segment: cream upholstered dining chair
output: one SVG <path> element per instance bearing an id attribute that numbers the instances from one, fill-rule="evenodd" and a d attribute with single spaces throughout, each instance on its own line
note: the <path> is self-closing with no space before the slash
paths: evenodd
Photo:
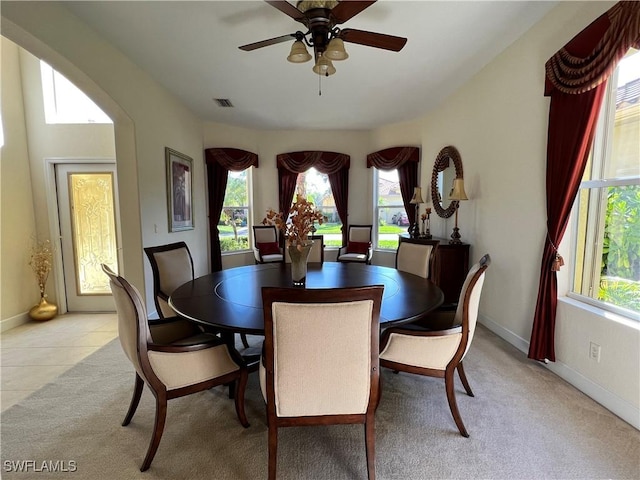
<path id="1" fill-rule="evenodd" d="M 169 244 L 144 248 L 152 269 L 153 277 L 154 302 L 159 319 L 148 319 L 152 338 L 155 343 L 171 343 L 181 339 L 195 335 L 203 331 L 196 324 L 177 315 L 168 303 L 169 297 L 177 287 L 194 279 L 193 261 L 186 242 L 177 242 Z"/>
<path id="2" fill-rule="evenodd" d="M 456 313 L 457 326 L 445 330 L 433 331 L 411 325 L 402 327 L 392 327 L 384 331 L 381 342 L 380 365 L 395 371 L 400 371 L 445 379 L 445 387 L 450 410 L 461 435 L 465 437 L 469 436 L 461 417 L 456 402 L 454 386 L 454 373 L 456 369 L 468 396 L 474 396 L 466 377 L 462 362 L 471 344 L 476 326 L 480 298 L 486 271 L 491 262 L 490 257 L 487 253 L 469 271 L 462 288 Z"/>
<path id="3" fill-rule="evenodd" d="M 436 251 L 440 242 L 437 240 L 426 240 L 420 244 L 403 241 L 399 243 L 396 254 L 396 269 L 426 278 L 430 278 L 432 275 L 434 260 Z"/>
<path id="4" fill-rule="evenodd" d="M 278 245 L 278 237 L 276 227 L 273 225 L 253 225 L 254 243 L 254 255 L 256 264 L 284 262 L 284 256 L 282 248 Z"/>
<path id="5" fill-rule="evenodd" d="M 311 289 L 263 287 L 262 292 L 265 328 L 265 340 L 260 372 L 260 384 L 267 407 L 268 433 L 268 479 L 275 480 L 279 427 L 337 424 L 364 424 L 368 479 L 373 480 L 375 476 L 375 411 L 379 402 L 380 386 L 378 358 L 380 310 L 384 286 L 370 286 L 354 288 Z"/>
<path id="6" fill-rule="evenodd" d="M 193 322 L 179 316 L 168 303 L 169 296 L 181 285 L 194 279 L 194 269 L 192 256 L 186 243 L 181 241 L 165 245 L 144 248 L 152 269 L 154 290 L 154 300 L 159 318 L 158 320 L 149 319 L 152 338 L 157 343 L 172 343 L 182 338 L 194 335 L 204 330 L 210 333 L 217 333 L 217 329 L 210 327 L 200 327 Z M 246 334 L 241 334 L 240 337 L 245 349 L 250 347 Z"/>
<path id="7" fill-rule="evenodd" d="M 179 344 L 159 345 L 152 342 L 146 316 L 144 303 L 137 289 L 123 278 L 115 273 L 103 263 L 102 268 L 109 278 L 118 316 L 118 335 L 125 354 L 134 366 L 136 373 L 134 390 L 130 405 L 122 425 L 127 426 L 133 417 L 139 403 L 144 385 L 148 386 L 156 400 L 156 410 L 154 426 L 149 446 L 140 470 L 144 471 L 148 469 L 155 455 L 163 433 L 167 411 L 167 400 L 206 390 L 218 385 L 235 384 L 235 408 L 239 421 L 245 428 L 249 426 L 244 409 L 244 397 L 247 381 L 247 371 L 242 360 L 234 350 L 230 350 L 219 338 L 213 335 L 208 335 L 208 342 L 203 343 L 200 335 L 193 339 L 195 343 L 190 343 L 188 339 L 183 339 Z"/>
<path id="8" fill-rule="evenodd" d="M 372 256 L 373 252 L 371 243 L 372 239 L 372 225 L 350 225 L 348 228 L 348 240 L 347 245 L 339 248 L 337 259 L 340 262 L 354 262 L 371 264 Z"/>
<path id="9" fill-rule="evenodd" d="M 309 256 L 307 261 L 308 263 L 323 264 L 324 260 L 324 235 L 309 235 L 308 239 L 313 241 L 312 247 L 309 253 Z M 285 249 L 285 263 L 291 263 L 291 258 L 287 249 Z"/>

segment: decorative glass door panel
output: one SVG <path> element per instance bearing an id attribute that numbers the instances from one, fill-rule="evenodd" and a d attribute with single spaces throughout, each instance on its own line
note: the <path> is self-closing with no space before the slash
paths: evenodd
<path id="1" fill-rule="evenodd" d="M 56 164 L 56 177 L 61 238 L 61 244 L 67 306 L 68 311 L 114 311 L 114 306 L 108 278 L 100 269 L 103 262 L 118 272 L 117 200 L 115 196 L 116 187 L 115 164 Z"/>
<path id="2" fill-rule="evenodd" d="M 76 268 L 76 286 L 78 295 L 84 295 L 111 294 L 108 278 L 101 269 L 101 264 L 117 265 L 117 250 L 114 212 L 113 175 L 109 173 L 70 173 L 69 177 L 70 199 L 71 199 L 72 235 Z"/>

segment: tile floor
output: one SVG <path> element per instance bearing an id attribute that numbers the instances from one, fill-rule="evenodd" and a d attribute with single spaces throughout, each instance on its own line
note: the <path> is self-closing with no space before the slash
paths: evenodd
<path id="1" fill-rule="evenodd" d="M 117 337 L 117 314 L 74 313 L 61 315 L 47 322 L 30 322 L 0 333 L 0 410 L 4 411 L 48 383 L 86 357 Z"/>

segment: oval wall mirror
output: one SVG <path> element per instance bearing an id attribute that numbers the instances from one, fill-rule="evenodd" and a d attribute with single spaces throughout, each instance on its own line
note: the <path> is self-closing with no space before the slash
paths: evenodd
<path id="1" fill-rule="evenodd" d="M 453 185 L 454 178 L 463 178 L 463 169 L 460 154 L 454 146 L 445 146 L 439 153 L 435 161 L 432 173 L 431 184 L 431 197 L 434 209 L 438 215 L 443 218 L 450 218 L 455 212 L 459 201 L 448 201 L 448 192 L 447 187 Z"/>

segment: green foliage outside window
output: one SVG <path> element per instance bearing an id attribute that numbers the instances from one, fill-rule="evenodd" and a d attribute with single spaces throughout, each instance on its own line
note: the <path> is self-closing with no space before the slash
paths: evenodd
<path id="1" fill-rule="evenodd" d="M 607 208 L 605 223 L 605 233 L 603 243 L 603 251 L 599 299 L 631 310 L 640 311 L 640 186 L 632 185 L 628 186 L 612 187 L 608 189 Z"/>

